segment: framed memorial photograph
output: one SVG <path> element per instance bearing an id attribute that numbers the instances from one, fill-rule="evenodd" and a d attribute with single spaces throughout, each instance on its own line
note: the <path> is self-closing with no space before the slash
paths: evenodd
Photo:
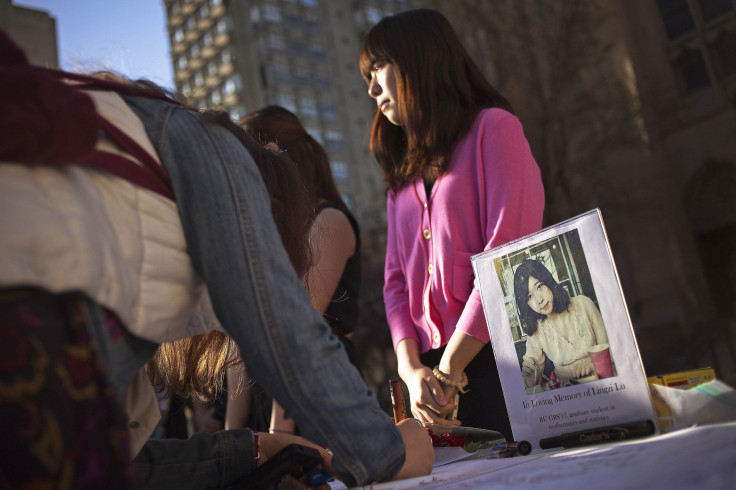
<path id="1" fill-rule="evenodd" d="M 472 260 L 515 440 L 528 440 L 537 450 L 555 446 L 555 442 L 571 434 L 626 424 L 645 424 L 653 429 L 654 413 L 646 378 L 600 212 L 596 209 L 579 216 L 475 256 Z"/>

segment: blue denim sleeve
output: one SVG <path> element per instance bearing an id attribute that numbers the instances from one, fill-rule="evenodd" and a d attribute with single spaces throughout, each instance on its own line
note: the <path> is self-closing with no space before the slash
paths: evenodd
<path id="1" fill-rule="evenodd" d="M 128 102 L 141 117 L 166 170 L 177 202 L 190 256 L 196 269 L 207 284 L 217 318 L 236 341 L 251 377 L 263 385 L 294 419 L 305 437 L 332 450 L 334 454 L 333 465 L 339 477 L 349 486 L 392 479 L 403 465 L 405 458 L 403 439 L 388 414 L 381 409 L 374 394 L 365 384 L 359 372 L 349 361 L 341 342 L 333 335 L 319 313 L 312 308 L 308 293 L 291 266 L 270 213 L 269 198 L 253 159 L 238 140 L 226 129 L 203 120 L 198 114 L 178 108 L 157 112 L 151 109 L 156 102 L 132 100 Z"/>
<path id="2" fill-rule="evenodd" d="M 253 452 L 253 436 L 251 430 L 241 429 L 239 430 L 221 431 L 214 434 L 196 433 L 187 440 L 169 439 L 149 440 L 134 460 L 133 464 L 145 488 L 152 489 L 195 488 L 199 490 L 229 488 L 255 469 L 255 458 Z"/>

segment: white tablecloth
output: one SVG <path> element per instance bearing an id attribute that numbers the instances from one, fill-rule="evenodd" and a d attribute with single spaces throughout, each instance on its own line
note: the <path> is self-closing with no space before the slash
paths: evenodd
<path id="1" fill-rule="evenodd" d="M 411 489 L 416 488 L 458 490 L 481 489 L 553 489 L 558 490 L 581 489 L 589 490 L 608 489 L 709 489 L 736 489 L 736 421 L 683 429 L 673 432 L 630 441 L 549 452 L 522 457 L 460 461 L 435 468 L 432 475 L 358 488 L 389 490 Z M 345 488 L 341 483 L 332 483 L 332 489 Z"/>

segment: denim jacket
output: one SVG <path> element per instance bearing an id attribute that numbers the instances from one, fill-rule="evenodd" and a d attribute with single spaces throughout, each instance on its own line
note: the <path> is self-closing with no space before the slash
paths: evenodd
<path id="1" fill-rule="evenodd" d="M 202 119 L 199 114 L 159 100 L 125 96 L 125 100 L 141 120 L 170 179 L 193 266 L 207 284 L 214 310 L 222 325 L 235 340 L 248 367 L 248 375 L 264 386 L 294 419 L 305 437 L 328 448 L 334 453 L 333 466 L 339 477 L 349 486 L 391 479 L 398 473 L 405 460 L 404 442 L 390 417 L 380 407 L 374 394 L 365 384 L 357 369 L 350 364 L 344 348 L 311 304 L 308 293 L 291 266 L 270 213 L 268 194 L 252 157 L 227 129 Z M 253 469 L 252 435 L 246 430 L 197 435 L 188 441 L 150 441 L 134 462 L 150 487 L 225 488 Z M 176 465 L 166 470 L 166 463 Z"/>

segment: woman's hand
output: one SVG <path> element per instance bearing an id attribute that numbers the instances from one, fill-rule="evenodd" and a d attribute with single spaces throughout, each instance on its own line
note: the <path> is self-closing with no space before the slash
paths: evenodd
<path id="1" fill-rule="evenodd" d="M 411 405 L 411 412 L 418 421 L 452 425 L 459 425 L 458 421 L 449 420 L 445 419 L 454 409 L 454 393 L 448 398 L 447 393 L 434 375 L 431 369 L 423 365 L 412 369 L 403 371 L 401 375 L 409 390 Z"/>
<path id="2" fill-rule="evenodd" d="M 394 479 L 397 480 L 419 476 L 423 476 L 431 473 L 434 462 L 435 454 L 431 439 L 426 428 L 421 425 L 416 419 L 406 419 L 396 424 L 404 440 L 406 455 L 405 463 Z"/>
<path id="3" fill-rule="evenodd" d="M 403 479 L 426 475 L 431 473 L 434 461 L 434 451 L 431 439 L 426 429 L 416 419 L 405 419 L 399 423 L 397 427 L 404 441 L 406 458 L 404 465 L 394 479 Z M 297 435 L 259 433 L 259 449 L 260 457 L 258 461 L 259 466 L 280 451 L 283 447 L 294 443 L 316 449 L 321 453 L 323 469 L 334 476 L 334 470 L 331 464 L 332 454 L 321 447 Z M 304 484 L 292 478 L 284 477 L 277 488 L 292 489 L 307 488 Z M 317 489 L 330 488 L 328 485 L 316 487 Z"/>
<path id="4" fill-rule="evenodd" d="M 443 419 L 440 413 L 450 413 L 454 408 L 454 402 L 446 398 L 443 388 L 434 376 L 431 369 L 421 363 L 419 353 L 419 346 L 416 340 L 407 338 L 400 341 L 397 346 L 398 372 L 408 389 L 411 402 L 410 409 L 415 418 L 423 422 L 430 422 L 456 425 L 459 422 L 451 422 Z"/>
<path id="5" fill-rule="evenodd" d="M 593 374 L 595 371 L 592 362 L 588 356 L 584 358 L 581 358 L 567 365 L 559 365 L 555 366 L 555 371 L 559 379 L 564 380 L 575 379 Z"/>
<path id="6" fill-rule="evenodd" d="M 522 363 L 522 374 L 526 388 L 530 388 L 540 384 L 542 371 L 538 366 L 537 368 L 536 362 L 532 359 L 524 359 Z"/>
<path id="7" fill-rule="evenodd" d="M 591 361 L 587 359 L 587 361 L 577 364 L 573 366 L 572 374 L 573 379 L 581 378 L 593 374 L 595 371 Z"/>

